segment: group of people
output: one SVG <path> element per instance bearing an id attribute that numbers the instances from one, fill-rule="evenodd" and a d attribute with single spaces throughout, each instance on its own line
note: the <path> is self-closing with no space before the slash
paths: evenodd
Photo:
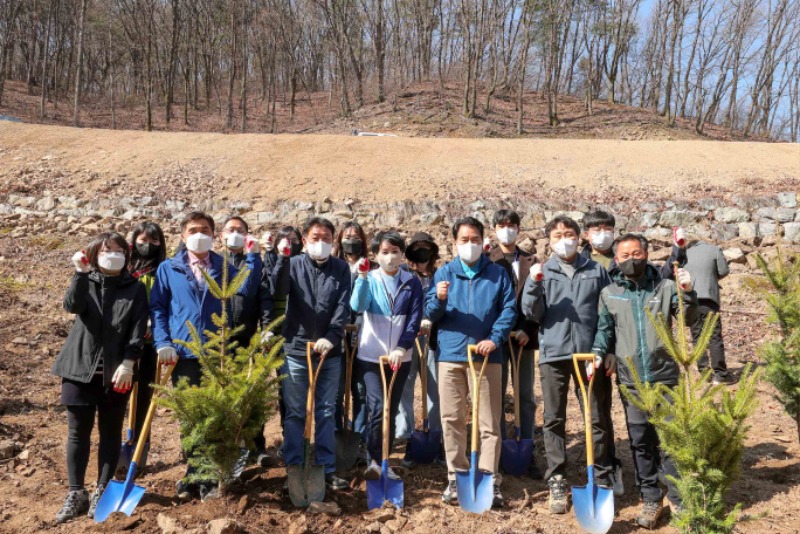
<path id="1" fill-rule="evenodd" d="M 577 380 L 572 354 L 595 353 L 595 362 L 579 368 L 584 382 L 594 374 L 592 435 L 597 483 L 623 492 L 622 476 L 611 415 L 613 375 L 619 383 L 632 386 L 632 364 L 643 381 L 675 386 L 679 373 L 646 317 L 646 310 L 673 317 L 681 294 L 697 335 L 703 314 L 719 310 L 719 279 L 727 275 L 727 264 L 716 246 L 701 242 L 687 244 L 684 230 L 676 229 L 672 255 L 662 268 L 648 262 L 648 241 L 638 234 L 617 235 L 614 216 L 599 210 L 586 215 L 582 228 L 569 216 L 555 216 L 544 229 L 552 255 L 543 263 L 519 245 L 521 217 L 511 209 L 495 212 L 490 232 L 474 217 L 463 217 L 452 225 L 452 261 L 440 265 L 440 248 L 431 235 L 419 231 L 408 239 L 396 231 L 378 231 L 370 241 L 357 221 L 346 222 L 338 231 L 328 219 L 313 216 L 300 228 L 286 226 L 260 240 L 251 236 L 245 219 L 233 215 L 219 228 L 205 212 L 190 212 L 181 222 L 181 242 L 169 259 L 164 234 L 155 222 L 140 223 L 133 231 L 130 244 L 117 232 L 102 233 L 72 258 L 76 273 L 63 301 L 65 309 L 77 317 L 52 371 L 62 378 L 62 400 L 68 415 L 67 462 L 70 492 L 56 518 L 59 523 L 88 512 L 90 516 L 117 467 L 125 410 L 134 381 L 138 381 L 136 436 L 141 428 L 158 364 L 174 364 L 173 384 L 184 377 L 191 385 L 200 384 L 202 373 L 198 358 L 174 340 L 190 340 L 189 322 L 200 332 L 215 329 L 211 315 L 221 312 L 221 303 L 209 293 L 204 273 L 221 285 L 225 256 L 231 280 L 243 268 L 250 272 L 230 305 L 231 326 L 243 326 L 235 341 L 244 346 L 260 331 L 264 344 L 277 334 L 284 337 L 280 409 L 283 443 L 279 455 L 287 466 L 301 464 L 309 378 L 306 346 L 313 343 L 314 363 L 324 356 L 315 388 L 315 464 L 324 466 L 327 487 L 333 491 L 349 489 L 349 482 L 337 476 L 335 432 L 350 426 L 361 437 L 365 480 L 380 479 L 383 407 L 382 373 L 397 373 L 389 405 L 391 442 L 407 442 L 415 429 L 414 392 L 417 375 L 426 372 L 429 428 L 444 436 L 436 462 L 448 469 L 442 501 L 457 503 L 456 473 L 469 470 L 467 420 L 470 394 L 479 386 L 482 400 L 479 412 L 480 470 L 494 475 L 494 507 L 504 507 L 500 458 L 511 351 L 521 350 L 518 385 L 521 439 L 534 439 L 536 350 L 544 408 L 543 445 L 547 464 L 544 476 L 532 457 L 528 476 L 547 480 L 550 513 L 564 514 L 568 508 L 566 417 L 570 383 Z M 621 396 L 642 504 L 637 523 L 653 529 L 663 511 L 664 481 L 671 504 L 681 505 L 670 475 L 677 475 L 645 413 Z M 99 426 L 98 480 L 91 497 L 84 486 L 95 416 Z M 715 382 L 729 382 L 719 326 L 710 350 Z M 213 498 L 217 481 L 191 483 L 186 477 L 177 483 L 178 496 Z M 352 392 L 352 415 L 344 412 L 346 353 L 356 354 Z M 479 385 L 470 380 L 467 346 L 476 345 L 476 364 L 489 359 Z M 252 447 L 251 458 L 265 466 L 274 461 L 262 432 Z M 417 464 L 407 450 L 401 465 L 411 469 Z M 280 332 L 265 327 L 284 315 Z M 227 256 L 214 252 L 215 243 L 227 250 Z"/>

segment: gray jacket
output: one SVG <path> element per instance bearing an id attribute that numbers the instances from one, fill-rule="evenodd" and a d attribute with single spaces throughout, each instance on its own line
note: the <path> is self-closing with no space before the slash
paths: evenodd
<path id="1" fill-rule="evenodd" d="M 720 248 L 715 245 L 703 242 L 698 242 L 686 249 L 687 261 L 684 268 L 690 273 L 693 283 L 693 287 L 698 299 L 708 299 L 720 304 L 720 289 L 718 281 L 729 274 L 729 266 Z"/>
<path id="2" fill-rule="evenodd" d="M 575 273 L 572 279 L 562 271 L 558 259 L 552 256 L 543 266 L 543 279 L 540 283 L 528 277 L 522 295 L 522 310 L 527 319 L 540 323 L 539 340 L 540 364 L 572 359 L 572 353 L 587 353 L 591 351 L 598 320 L 598 303 L 601 290 L 612 282 L 607 270 L 596 262 L 579 255 L 574 262 Z"/>

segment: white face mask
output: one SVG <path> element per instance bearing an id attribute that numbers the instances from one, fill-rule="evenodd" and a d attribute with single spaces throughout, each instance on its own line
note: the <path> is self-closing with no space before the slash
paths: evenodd
<path id="1" fill-rule="evenodd" d="M 316 261 L 324 261 L 328 259 L 331 253 L 332 248 L 332 244 L 321 240 L 319 241 L 306 243 L 306 251 L 311 258 Z"/>
<path id="2" fill-rule="evenodd" d="M 402 262 L 402 255 L 394 253 L 390 253 L 388 254 L 377 254 L 376 260 L 383 270 L 391 273 L 397 271 L 399 267 Z"/>
<path id="3" fill-rule="evenodd" d="M 125 264 L 126 257 L 124 253 L 118 252 L 103 252 L 98 255 L 98 266 L 106 271 L 115 272 L 121 271 Z"/>
<path id="4" fill-rule="evenodd" d="M 614 236 L 613 232 L 609 231 L 602 231 L 590 234 L 590 241 L 593 248 L 599 251 L 604 252 L 608 251 L 611 247 L 614 241 Z"/>
<path id="5" fill-rule="evenodd" d="M 513 244 L 516 240 L 518 233 L 517 227 L 502 227 L 496 231 L 497 237 L 500 243 L 507 245 Z"/>
<path id="6" fill-rule="evenodd" d="M 200 232 L 198 232 L 188 236 L 185 241 L 186 248 L 193 253 L 204 253 L 210 251 L 213 246 L 213 238 L 210 236 Z"/>
<path id="7" fill-rule="evenodd" d="M 470 243 L 465 243 L 461 244 L 458 244 L 457 247 L 458 256 L 465 262 L 470 263 L 477 261 L 479 259 L 482 252 L 482 247 L 480 244 Z"/>
<path id="8" fill-rule="evenodd" d="M 575 255 L 577 248 L 577 239 L 567 239 L 563 238 L 559 241 L 552 247 L 555 253 L 562 259 L 567 259 Z"/>
<path id="9" fill-rule="evenodd" d="M 234 232 L 227 235 L 226 242 L 226 247 L 231 248 L 237 249 L 243 247 L 245 243 L 245 237 L 242 233 Z"/>

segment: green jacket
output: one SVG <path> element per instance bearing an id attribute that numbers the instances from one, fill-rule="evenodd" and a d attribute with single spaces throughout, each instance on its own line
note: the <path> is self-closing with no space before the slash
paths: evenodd
<path id="1" fill-rule="evenodd" d="M 591 352 L 604 357 L 608 352 L 609 347 L 614 347 L 617 358 L 617 376 L 620 383 L 631 386 L 634 382 L 628 365 L 628 356 L 632 358 L 640 377 L 644 382 L 653 383 L 677 384 L 679 372 L 676 362 L 671 358 L 656 332 L 646 313 L 646 307 L 656 317 L 660 312 L 671 326 L 673 316 L 678 314 L 678 297 L 675 282 L 661 277 L 656 267 L 649 265 L 642 280 L 632 281 L 625 278 L 617 267 L 610 272 L 613 283 L 602 290 L 600 294 L 598 327 Z M 691 325 L 696 314 L 696 292 L 684 292 L 686 323 Z"/>

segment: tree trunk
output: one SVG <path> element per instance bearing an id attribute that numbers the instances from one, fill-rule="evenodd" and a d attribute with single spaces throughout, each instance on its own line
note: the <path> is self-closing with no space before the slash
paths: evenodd
<path id="1" fill-rule="evenodd" d="M 77 127 L 80 123 L 80 119 L 79 115 L 80 109 L 80 103 L 82 79 L 82 68 L 83 50 L 85 23 L 85 18 L 88 0 L 81 0 L 80 6 L 78 28 L 78 34 L 77 65 L 76 69 L 74 102 L 73 115 L 73 126 Z"/>
<path id="2" fill-rule="evenodd" d="M 53 0 L 48 11 L 42 62 L 41 92 L 40 107 L 40 119 L 44 119 L 46 114 L 46 107 L 48 88 L 48 72 L 49 50 L 49 45 L 51 37 L 51 31 L 53 20 L 53 13 L 58 3 L 58 0 Z"/>

